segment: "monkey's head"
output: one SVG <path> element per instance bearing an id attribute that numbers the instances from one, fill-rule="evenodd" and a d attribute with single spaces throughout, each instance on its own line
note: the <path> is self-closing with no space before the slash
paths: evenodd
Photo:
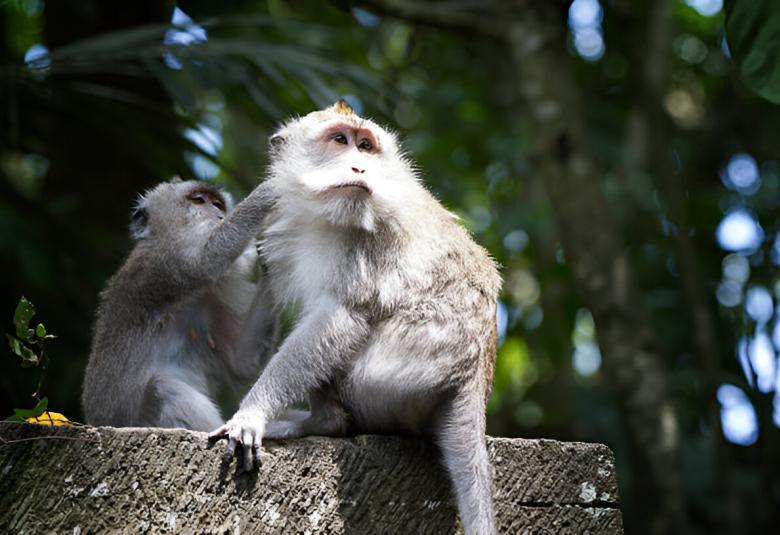
<path id="1" fill-rule="evenodd" d="M 294 211 L 304 218 L 321 218 L 336 226 L 360 228 L 371 233 L 382 220 L 392 216 L 398 206 L 413 197 L 420 185 L 411 165 L 400 149 L 395 135 L 372 121 L 359 116 L 343 100 L 330 107 L 292 120 L 283 126 L 270 138 L 271 158 L 269 180 L 278 193 L 280 209 Z"/>
<path id="2" fill-rule="evenodd" d="M 204 182 L 194 181 L 183 181 L 176 179 L 170 182 L 162 183 L 140 195 L 131 212 L 130 232 L 132 237 L 137 240 L 168 235 L 181 235 L 181 228 L 190 228 L 194 231 L 192 235 L 200 235 L 199 230 L 206 231 L 212 228 L 221 221 L 232 207 L 232 198 L 212 185 Z"/>

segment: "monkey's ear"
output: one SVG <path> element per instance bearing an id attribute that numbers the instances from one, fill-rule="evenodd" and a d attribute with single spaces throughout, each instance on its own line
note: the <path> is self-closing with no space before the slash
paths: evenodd
<path id="1" fill-rule="evenodd" d="M 269 144 L 272 150 L 278 150 L 286 144 L 286 139 L 282 135 L 278 134 L 273 134 L 269 139 Z"/>
<path id="2" fill-rule="evenodd" d="M 131 215 L 129 228 L 131 237 L 135 240 L 140 240 L 148 237 L 150 232 L 148 224 L 149 217 L 147 209 L 142 206 L 136 206 L 131 210 Z"/>

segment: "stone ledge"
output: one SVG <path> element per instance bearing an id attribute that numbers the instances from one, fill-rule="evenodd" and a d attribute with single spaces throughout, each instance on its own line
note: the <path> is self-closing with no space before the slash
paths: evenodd
<path id="1" fill-rule="evenodd" d="M 448 533 L 460 531 L 449 482 L 439 463 L 437 449 L 422 438 L 368 435 L 337 439 L 318 437 L 264 443 L 264 463 L 257 473 L 239 475 L 221 463 L 222 447 L 208 448 L 205 434 L 180 430 L 132 428 L 53 427 L 0 422 L 0 532 L 5 533 L 174 532 L 229 533 Z M 606 445 L 520 439 L 488 438 L 488 449 L 494 468 L 495 506 L 499 531 L 505 533 L 622 533 L 613 455 Z"/>

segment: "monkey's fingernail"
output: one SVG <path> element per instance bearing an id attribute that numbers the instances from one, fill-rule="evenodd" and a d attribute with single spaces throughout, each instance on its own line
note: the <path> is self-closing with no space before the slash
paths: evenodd
<path id="1" fill-rule="evenodd" d="M 229 438 L 228 444 L 223 455 L 223 460 L 229 463 L 232 457 L 234 456 L 236 447 L 236 442 L 230 439 Z"/>

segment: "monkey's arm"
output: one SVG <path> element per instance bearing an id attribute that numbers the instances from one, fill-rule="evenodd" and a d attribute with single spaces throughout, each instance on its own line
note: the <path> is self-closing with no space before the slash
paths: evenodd
<path id="1" fill-rule="evenodd" d="M 216 280 L 223 274 L 246 248 L 252 239 L 257 235 L 264 216 L 275 200 L 271 189 L 260 184 L 245 199 L 241 201 L 209 235 L 203 247 L 195 259 L 193 267 L 207 280 Z"/>
<path id="2" fill-rule="evenodd" d="M 239 443 L 243 448 L 244 469 L 249 470 L 260 460 L 260 444 L 267 422 L 290 404 L 305 397 L 309 391 L 329 381 L 335 372 L 350 360 L 367 338 L 369 331 L 368 323 L 362 315 L 328 300 L 323 300 L 316 309 L 307 314 L 285 341 L 241 404 L 239 411 L 227 423 L 210 434 L 209 439 L 227 438 L 226 459 L 232 457 Z"/>

